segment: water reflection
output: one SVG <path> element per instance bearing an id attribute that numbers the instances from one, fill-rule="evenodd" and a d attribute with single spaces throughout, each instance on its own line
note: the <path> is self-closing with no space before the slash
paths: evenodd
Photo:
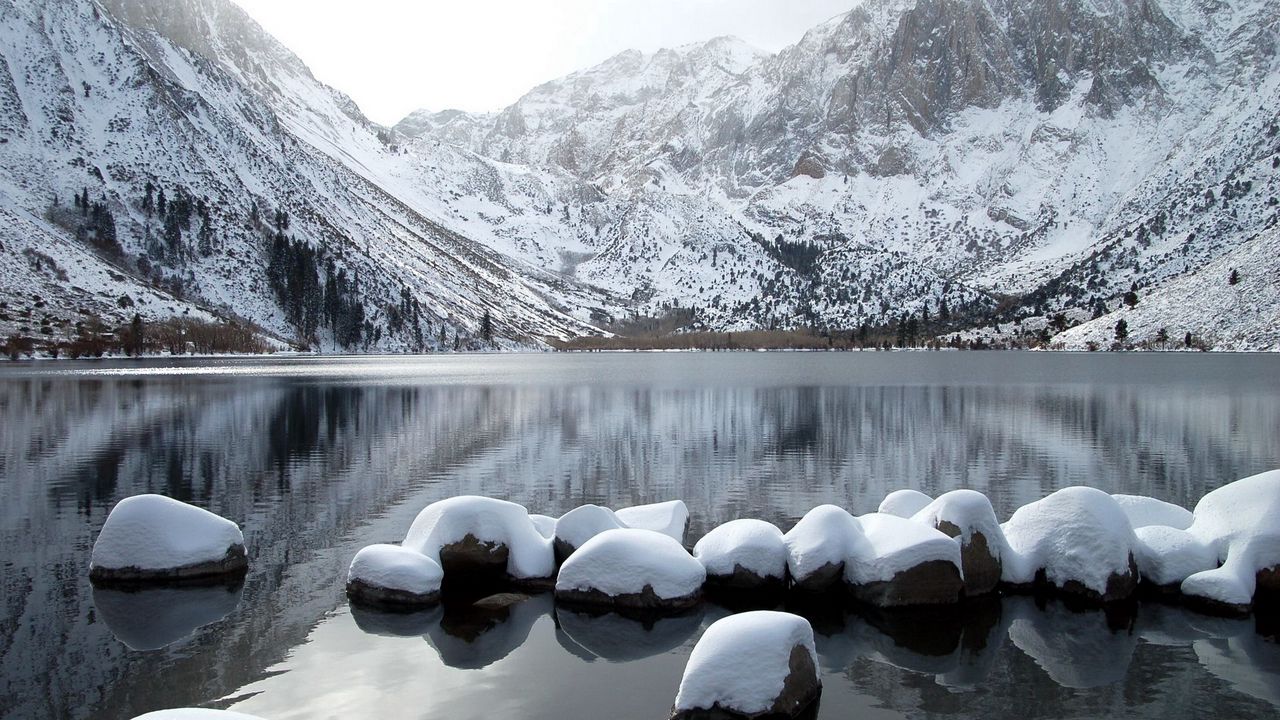
<path id="1" fill-rule="evenodd" d="M 191 636 L 196 630 L 222 620 L 237 608 L 243 592 L 243 582 L 228 586 L 216 586 L 125 590 L 94 587 L 92 591 L 92 601 L 102 620 L 117 639 L 131 649 L 141 651 L 162 649 Z"/>
<path id="2" fill-rule="evenodd" d="M 272 673 L 340 617 L 358 637 L 334 631 L 347 650 L 370 640 L 345 613 L 341 578 L 359 546 L 401 538 L 416 512 L 434 500 L 462 493 L 500 496 L 553 516 L 587 502 L 616 507 L 682 497 L 691 509 L 690 541 L 731 518 L 758 517 L 787 528 L 813 505 L 830 502 L 865 513 L 891 490 L 909 486 L 934 494 L 966 486 L 988 493 L 1001 516 L 1060 487 L 1081 483 L 1190 505 L 1214 486 L 1280 465 L 1280 375 L 1267 357 L 1150 358 L 1137 365 L 1123 358 L 868 353 L 861 355 L 515 357 L 409 361 L 285 361 L 196 364 L 158 375 L 66 372 L 68 366 L 0 372 L 0 541 L 6 549 L 0 581 L 0 717 L 129 717 L 159 708 L 204 703 L 268 683 L 287 712 L 294 689 Z M 144 653 L 169 637 L 144 638 L 123 627 L 110 599 L 99 602 L 86 580 L 89 551 L 110 505 L 126 495 L 159 492 L 201 505 L 242 524 L 252 562 L 237 608 L 218 622 L 211 603 L 195 603 L 178 642 Z M 413 650 L 501 671 L 531 646 L 616 661 L 593 663 L 619 686 L 645 676 L 679 680 L 676 654 L 690 643 L 658 625 L 614 646 L 595 620 L 553 615 L 536 599 L 466 643 L 433 620 L 419 633 L 410 618 L 382 624 L 389 635 L 410 634 Z M 863 619 L 859 648 L 846 685 L 894 710 L 1001 714 L 981 691 L 956 702 L 952 688 L 981 686 L 970 674 L 1028 679 L 1047 674 L 1038 661 L 1066 648 L 1024 653 L 1007 632 L 991 630 L 994 655 L 965 649 L 981 632 L 962 628 L 960 649 L 939 657 Z M 1125 682 L 1158 695 L 1169 677 L 1193 678 L 1196 690 L 1211 698 L 1246 682 L 1231 672 L 1274 680 L 1270 640 L 1216 632 L 1153 654 L 1140 636 Z M 663 716 L 671 697 L 667 687 L 658 706 L 641 696 L 619 698 L 618 718 Z M 1043 634 L 1029 618 L 1018 632 L 1029 648 Z M 545 691 L 504 676 L 527 691 L 531 714 Z M 296 708 L 326 708 L 299 688 Z M 354 672 L 351 663 L 328 656 L 333 672 Z M 1258 707 L 1217 698 L 1240 715 Z M 489 717 L 508 700 L 490 691 Z M 382 668 L 389 657 L 363 654 L 364 661 Z M 531 682 L 556 683 L 526 668 Z M 1004 609 L 1001 624 L 1023 618 Z M 1266 692 L 1239 691 L 1261 703 Z"/>
<path id="3" fill-rule="evenodd" d="M 555 614 L 558 641 L 566 651 L 586 661 L 628 662 L 661 655 L 688 643 L 702 628 L 727 613 L 706 615 L 703 606 L 679 615 L 657 618 L 644 621 L 612 613 L 602 614 L 590 614 L 557 607 Z"/>

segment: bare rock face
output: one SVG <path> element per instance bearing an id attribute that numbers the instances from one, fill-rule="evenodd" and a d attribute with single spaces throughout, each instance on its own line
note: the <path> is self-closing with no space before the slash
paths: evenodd
<path id="1" fill-rule="evenodd" d="M 1105 591 L 1100 593 L 1075 580 L 1069 580 L 1056 587 L 1043 577 L 1043 571 L 1037 574 L 1036 583 L 1037 588 L 1048 589 L 1066 596 L 1070 599 L 1087 603 L 1111 603 L 1131 598 L 1137 590 L 1140 578 L 1135 558 L 1130 554 L 1128 571 L 1124 573 L 1114 573 L 1108 577 Z"/>
<path id="2" fill-rule="evenodd" d="M 1002 572 L 1002 565 L 1000 560 L 991 550 L 985 535 L 978 530 L 971 534 L 968 542 L 961 545 L 961 554 L 965 594 L 970 597 L 987 594 L 995 591 L 999 584 Z M 961 536 L 961 529 L 950 522 L 944 521 L 938 524 L 937 529 L 952 538 Z"/>
<path id="3" fill-rule="evenodd" d="M 959 602 L 964 585 L 960 571 L 953 563 L 941 560 L 925 562 L 898 573 L 889 581 L 873 582 L 850 586 L 849 591 L 856 600 L 878 607 L 903 607 L 953 604 Z"/>
<path id="4" fill-rule="evenodd" d="M 719 593 L 773 593 L 785 589 L 785 579 L 774 576 L 764 577 L 737 564 L 731 574 L 713 574 L 709 572 L 707 578 L 707 590 Z"/>
<path id="5" fill-rule="evenodd" d="M 827 592 L 838 586 L 843 581 L 844 563 L 829 563 L 800 578 L 793 578 L 792 588 L 802 593 L 815 594 Z"/>
<path id="6" fill-rule="evenodd" d="M 395 588 L 382 587 L 360 579 L 348 580 L 346 591 L 352 602 L 377 608 L 409 608 L 430 606 L 439 602 L 440 596 L 439 590 L 421 593 Z"/>
<path id="7" fill-rule="evenodd" d="M 462 540 L 443 546 L 440 551 L 440 563 L 449 582 L 472 583 L 500 580 L 505 578 L 508 564 L 509 550 L 503 543 L 481 541 L 472 534 L 467 534 Z"/>
<path id="8" fill-rule="evenodd" d="M 118 568 L 96 567 L 91 568 L 90 575 L 91 582 L 101 585 L 159 583 L 199 583 L 203 581 L 222 583 L 227 577 L 242 576 L 247 572 L 248 561 L 245 547 L 241 543 L 228 548 L 225 556 L 219 559 L 172 568 L 151 569 L 131 566 Z"/>
<path id="9" fill-rule="evenodd" d="M 793 177 L 806 176 L 815 179 L 821 179 L 826 177 L 826 171 L 820 159 L 814 155 L 806 152 L 797 162 L 793 171 Z"/>
<path id="10" fill-rule="evenodd" d="M 557 589 L 555 593 L 556 600 L 570 606 L 644 614 L 679 612 L 696 607 L 702 600 L 702 590 L 686 595 L 673 598 L 664 598 L 655 593 L 651 585 L 645 585 L 642 591 L 635 593 L 626 593 L 611 595 L 599 590 Z"/>

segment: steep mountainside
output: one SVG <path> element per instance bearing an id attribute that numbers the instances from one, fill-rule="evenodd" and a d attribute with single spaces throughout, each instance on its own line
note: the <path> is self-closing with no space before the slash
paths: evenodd
<path id="1" fill-rule="evenodd" d="M 394 178 L 405 161 L 384 143 L 387 132 L 370 124 L 348 98 L 317 82 L 305 67 L 234 5 L 222 0 L 184 0 L 162 3 L 140 0 L 4 0 L 0 5 L 0 206 L 7 217 L 3 234 L 7 323 L 70 335 L 74 324 L 94 315 L 110 320 L 141 314 L 148 319 L 189 312 L 245 316 L 281 338 L 328 349 L 417 349 L 464 344 L 481 333 L 484 314 L 489 312 L 496 340 L 527 343 L 584 332 L 589 328 L 560 309 L 559 294 L 589 305 L 576 289 L 561 291 L 559 277 L 517 265 L 488 247 L 434 222 L 419 208 L 430 207 L 411 187 L 398 187 Z"/>
<path id="2" fill-rule="evenodd" d="M 981 337 L 1075 348 L 1095 344 L 1128 313 L 1136 313 L 1126 343 L 1146 343 L 1163 334 L 1224 348 L 1276 348 L 1270 305 L 1228 321 L 1196 311 L 1197 297 L 1276 288 L 1270 265 L 1239 267 L 1248 282 L 1228 286 L 1220 271 L 1280 253 L 1280 59 L 1280 0 L 865 0 L 775 55 L 728 37 L 649 54 L 632 51 L 537 88 L 501 113 L 418 112 L 391 129 L 370 123 L 349 98 L 317 81 L 300 61 L 228 0 L 0 0 L 0 333 L 71 338 L 94 317 L 113 324 L 178 316 L 245 318 L 285 343 L 349 351 L 511 347 L 599 331 L 631 315 L 658 316 L 680 307 L 690 329 L 892 327 L 916 318 L 924 337 Z"/>
<path id="3" fill-rule="evenodd" d="M 497 116 L 447 138 L 485 154 L 563 170 L 629 201 L 627 218 L 658 213 L 668 221 L 606 228 L 596 254 L 576 266 L 579 278 L 643 300 L 651 313 L 667 304 L 695 305 L 709 325 L 725 327 L 809 324 L 843 328 L 957 306 L 997 320 L 1117 307 L 1127 291 L 1142 294 L 1217 260 L 1277 222 L 1277 25 L 1280 8 L 1273 0 L 1204 3 L 1144 0 L 1084 1 L 871 0 L 812 31 L 775 57 L 735 51 L 743 61 L 724 72 L 704 73 L 700 93 L 687 91 L 684 71 L 661 58 L 694 56 L 693 49 L 647 56 L 631 53 L 537 89 Z M 705 56 L 740 44 L 718 39 L 699 52 Z M 687 268 L 689 250 L 712 265 Z"/>

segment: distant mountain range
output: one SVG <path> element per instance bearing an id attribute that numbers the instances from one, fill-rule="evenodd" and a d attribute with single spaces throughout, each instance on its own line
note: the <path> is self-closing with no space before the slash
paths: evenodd
<path id="1" fill-rule="evenodd" d="M 1234 349 L 1280 349 L 1280 0 L 866 0 L 774 55 L 729 37 L 651 54 L 632 51 L 539 87 L 499 113 L 417 112 L 391 129 L 370 122 L 349 98 L 317 81 L 300 60 L 227 0 L 0 0 L 0 334 L 69 339 L 92 317 L 109 325 L 177 316 L 250 320 L 278 342 L 345 351 L 539 347 L 551 339 L 606 333 L 628 317 L 673 315 L 689 330 L 814 329 L 844 333 L 916 320 L 923 334 L 952 342 L 1025 342 L 1072 349 L 1124 345 Z"/>

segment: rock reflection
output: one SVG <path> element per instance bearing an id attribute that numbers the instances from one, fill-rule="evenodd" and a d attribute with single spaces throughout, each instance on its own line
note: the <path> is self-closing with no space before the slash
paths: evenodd
<path id="1" fill-rule="evenodd" d="M 557 606 L 555 612 L 557 641 L 568 652 L 587 661 L 629 662 L 664 654 L 689 642 L 704 628 L 706 610 L 703 606 L 678 616 L 666 616 L 647 621 L 622 616 L 615 613 L 599 614 L 583 613 Z"/>
<path id="2" fill-rule="evenodd" d="M 1055 600 L 1038 604 L 1036 599 L 1025 597 L 1016 597 L 1006 600 L 1006 610 L 1013 616 L 1009 626 L 1009 639 L 1041 667 L 1057 685 L 1068 688 L 1083 689 L 1098 687 L 1122 681 L 1127 673 L 1138 640 L 1123 615 L 1096 609 L 1074 610 Z"/>
<path id="3" fill-rule="evenodd" d="M 94 587 L 92 591 L 93 602 L 99 616 L 118 640 L 134 651 L 148 651 L 161 649 L 187 638 L 200 628 L 218 622 L 233 612 L 239 604 L 243 593 L 243 582 L 228 586 L 153 588 L 128 590 Z"/>
<path id="4" fill-rule="evenodd" d="M 429 610 L 410 612 L 402 612 L 366 607 L 354 603 L 350 608 L 351 615 L 358 628 L 366 634 L 384 637 L 394 637 L 401 638 L 425 636 L 439 623 L 443 615 L 442 607 L 437 606 Z"/>
<path id="5" fill-rule="evenodd" d="M 534 624 L 539 618 L 552 613 L 553 599 L 548 593 L 532 596 L 513 596 L 512 602 L 489 605 L 460 602 L 446 602 L 442 607 L 439 622 L 430 626 L 425 635 L 426 640 L 439 654 L 445 665 L 459 669 L 482 669 L 505 658 L 525 642 Z"/>

